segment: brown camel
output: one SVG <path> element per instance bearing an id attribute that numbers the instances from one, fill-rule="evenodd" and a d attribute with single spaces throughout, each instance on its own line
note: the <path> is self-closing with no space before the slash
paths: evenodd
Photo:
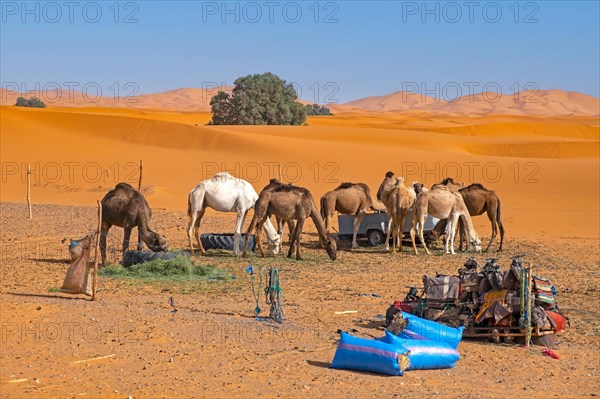
<path id="1" fill-rule="evenodd" d="M 405 188 L 403 177 L 395 178 L 392 171 L 386 173 L 385 177 L 378 190 L 377 199 L 383 202 L 387 209 L 388 215 L 388 226 L 386 240 L 386 250 L 390 249 L 389 245 L 390 231 L 392 234 L 392 243 L 391 252 L 396 254 L 396 246 L 402 253 L 402 241 L 404 221 L 409 209 L 413 206 L 416 196 L 414 188 Z"/>
<path id="2" fill-rule="evenodd" d="M 336 243 L 327 232 L 317 209 L 314 199 L 309 190 L 291 185 L 282 185 L 273 189 L 263 190 L 260 194 L 255 206 L 255 213 L 246 234 L 246 239 L 244 245 L 244 252 L 243 256 L 247 257 L 247 250 L 248 238 L 252 231 L 256 231 L 256 242 L 263 258 L 265 253 L 262 247 L 260 237 L 262 226 L 270 215 L 274 215 L 283 220 L 297 220 L 288 252 L 288 257 L 292 256 L 295 245 L 296 251 L 296 259 L 301 260 L 300 244 L 302 231 L 305 220 L 310 217 L 313 221 L 317 229 L 321 241 L 324 245 L 326 251 L 332 260 L 336 260 Z"/>
<path id="3" fill-rule="evenodd" d="M 430 254 L 425 242 L 423 234 L 425 219 L 428 214 L 439 219 L 447 219 L 448 221 L 446 228 L 446 253 L 450 253 L 454 254 L 454 241 L 458 218 L 462 219 L 466 227 L 468 238 L 474 246 L 476 251 L 480 252 L 480 240 L 473 226 L 469 213 L 462 196 L 458 193 L 440 188 L 422 192 L 417 196 L 414 207 L 414 212 L 413 221 L 410 234 L 415 254 L 418 254 L 415 243 L 415 231 L 418 226 L 419 237 L 427 254 Z"/>
<path id="4" fill-rule="evenodd" d="M 479 216 L 486 212 L 492 226 L 492 235 L 488 244 L 484 251 L 487 252 L 492 244 L 497 234 L 498 228 L 500 232 L 500 244 L 497 251 L 502 251 L 504 235 L 505 231 L 501 219 L 501 214 L 500 199 L 494 191 L 486 189 L 483 185 L 476 183 L 460 189 L 458 191 L 462 196 L 469 212 L 470 216 Z M 436 238 L 440 237 L 446 229 L 446 220 L 440 220 L 432 232 L 432 236 Z M 452 178 L 446 178 L 439 185 L 446 185 L 445 183 L 453 184 Z M 459 248 L 462 248 L 463 242 L 462 234 L 463 230 L 461 225 L 461 240 Z"/>
<path id="5" fill-rule="evenodd" d="M 290 242 L 291 244 L 294 228 L 295 230 L 295 224 L 293 220 L 284 220 L 278 217 L 276 217 L 277 232 L 281 238 L 281 244 L 283 244 L 283 233 L 284 225 L 288 225 L 289 237 Z M 286 185 L 279 180 L 275 178 L 270 180 L 268 185 L 264 187 L 262 191 L 268 190 L 272 190 L 278 187 Z M 283 245 L 280 245 L 279 253 L 283 255 Z"/>
<path id="6" fill-rule="evenodd" d="M 325 223 L 325 227 L 328 233 L 331 222 L 331 218 L 336 211 L 344 215 L 353 214 L 355 215 L 353 231 L 352 249 L 358 248 L 357 235 L 360 224 L 367 211 L 371 209 L 378 211 L 385 210 L 385 206 L 378 201 L 374 203 L 369 187 L 363 183 L 353 183 L 345 182 L 335 189 L 324 194 L 320 200 L 321 210 L 321 216 Z"/>
<path id="7" fill-rule="evenodd" d="M 102 261 L 103 266 L 106 260 L 106 238 L 108 231 L 113 225 L 124 228 L 123 251 L 123 257 L 129 248 L 129 243 L 132 227 L 138 227 L 138 242 L 137 251 L 143 250 L 143 242 L 154 252 L 168 251 L 166 240 L 163 236 L 153 231 L 149 228 L 149 224 L 151 217 L 151 209 L 149 205 L 142 194 L 127 183 L 118 183 L 115 188 L 107 193 L 101 201 L 102 207 L 102 219 L 100 241 L 100 245 Z"/>

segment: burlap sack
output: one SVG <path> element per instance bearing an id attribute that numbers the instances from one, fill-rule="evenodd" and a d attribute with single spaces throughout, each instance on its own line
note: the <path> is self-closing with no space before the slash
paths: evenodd
<path id="1" fill-rule="evenodd" d="M 71 294 L 84 294 L 92 297 L 92 282 L 93 278 L 90 275 L 90 266 L 89 262 L 90 250 L 93 240 L 93 236 L 87 236 L 78 241 L 76 245 L 70 246 L 69 250 L 71 258 L 71 264 L 68 269 L 62 286 L 60 292 Z"/>

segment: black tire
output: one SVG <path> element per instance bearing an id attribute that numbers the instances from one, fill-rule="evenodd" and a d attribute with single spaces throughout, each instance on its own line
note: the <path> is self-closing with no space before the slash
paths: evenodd
<path id="1" fill-rule="evenodd" d="M 154 260 L 159 259 L 167 260 L 172 259 L 178 256 L 184 256 L 189 257 L 189 252 L 164 252 L 142 251 L 126 251 L 124 258 L 122 263 L 124 267 L 129 267 L 133 265 L 143 263 Z"/>
<path id="2" fill-rule="evenodd" d="M 378 230 L 370 230 L 367 234 L 368 241 L 371 246 L 377 246 L 381 245 L 385 243 L 385 235 L 382 231 Z"/>
<path id="3" fill-rule="evenodd" d="M 234 241 L 234 234 L 202 234 L 200 237 L 201 242 L 205 250 L 213 249 L 217 249 L 228 250 L 233 251 Z M 256 245 L 255 236 L 250 234 L 248 246 L 249 251 L 254 252 Z M 240 238 L 239 250 L 243 252 L 243 248 L 245 239 L 245 235 L 243 233 Z"/>

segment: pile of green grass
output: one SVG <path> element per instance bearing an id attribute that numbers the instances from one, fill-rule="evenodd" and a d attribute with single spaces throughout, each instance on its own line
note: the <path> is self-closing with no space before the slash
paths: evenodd
<path id="1" fill-rule="evenodd" d="M 144 282 L 194 282 L 209 281 L 213 280 L 222 281 L 226 280 L 226 275 L 225 271 L 214 266 L 210 265 L 203 265 L 197 266 L 189 258 L 182 256 L 177 256 L 176 258 L 167 260 L 159 259 L 139 264 L 126 268 L 121 265 L 113 266 L 107 266 L 99 269 L 99 275 L 119 279 L 138 280 Z"/>

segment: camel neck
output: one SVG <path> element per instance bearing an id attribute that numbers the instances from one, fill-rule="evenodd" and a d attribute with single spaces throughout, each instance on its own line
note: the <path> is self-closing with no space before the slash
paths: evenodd
<path id="1" fill-rule="evenodd" d="M 314 223 L 318 233 L 321 240 L 325 241 L 327 234 L 323 221 L 320 216 L 319 212 L 317 212 L 316 206 L 313 201 L 312 208 L 312 210 L 310 216 Z"/>

